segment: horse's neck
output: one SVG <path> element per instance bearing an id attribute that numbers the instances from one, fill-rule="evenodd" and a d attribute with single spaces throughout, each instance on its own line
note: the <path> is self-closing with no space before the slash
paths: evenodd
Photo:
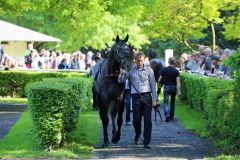
<path id="1" fill-rule="evenodd" d="M 113 74 L 118 71 L 120 70 L 120 66 L 114 58 L 114 55 L 110 55 L 108 58 L 107 65 L 107 70 L 108 74 Z"/>

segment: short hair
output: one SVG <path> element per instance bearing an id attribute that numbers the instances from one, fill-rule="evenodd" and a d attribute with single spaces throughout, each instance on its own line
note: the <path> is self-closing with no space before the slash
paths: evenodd
<path id="1" fill-rule="evenodd" d="M 139 52 L 135 55 L 135 59 L 140 59 L 138 58 L 143 57 L 144 59 L 145 55 L 144 53 L 140 51 L 141 52 Z"/>
<path id="2" fill-rule="evenodd" d="M 205 49 L 205 46 L 203 45 L 199 45 L 199 50 L 204 49 Z"/>
<path id="3" fill-rule="evenodd" d="M 168 62 L 170 65 L 174 65 L 175 63 L 175 58 L 174 57 L 170 57 L 168 61 Z"/>
<path id="4" fill-rule="evenodd" d="M 207 47 L 205 50 L 205 52 L 212 52 L 211 48 Z"/>

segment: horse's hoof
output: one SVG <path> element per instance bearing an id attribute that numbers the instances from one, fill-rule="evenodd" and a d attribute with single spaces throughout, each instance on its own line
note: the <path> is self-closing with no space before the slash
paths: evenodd
<path id="1" fill-rule="evenodd" d="M 112 137 L 112 143 L 114 143 L 114 144 L 118 143 L 119 139 L 120 141 L 120 136 L 114 136 L 116 137 Z"/>
<path id="2" fill-rule="evenodd" d="M 119 141 L 113 138 L 112 141 L 113 144 L 117 144 L 118 142 Z"/>
<path id="3" fill-rule="evenodd" d="M 102 148 L 107 148 L 108 146 L 109 145 L 104 143 L 102 146 Z"/>

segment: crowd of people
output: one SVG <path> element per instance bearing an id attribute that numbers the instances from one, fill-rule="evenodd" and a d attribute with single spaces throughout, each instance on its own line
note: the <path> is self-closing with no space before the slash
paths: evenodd
<path id="1" fill-rule="evenodd" d="M 37 69 L 35 70 L 42 69 L 67 69 L 86 70 L 90 70 L 92 66 L 94 66 L 95 62 L 94 59 L 97 58 L 101 58 L 101 56 L 100 52 L 96 53 L 95 57 L 93 53 L 94 52 L 88 50 L 86 54 L 84 54 L 80 51 L 76 51 L 73 53 L 64 53 L 60 50 L 52 51 L 42 48 L 39 53 L 36 49 L 33 48 L 33 44 L 30 43 L 27 50 L 23 53 L 23 57 L 17 60 L 15 58 L 10 56 L 6 53 L 5 54 L 2 48 L 1 55 L 0 68 L 5 69 Z"/>
<path id="2" fill-rule="evenodd" d="M 223 50 L 221 49 L 214 51 L 213 52 L 211 48 L 201 45 L 199 47 L 199 52 L 189 55 L 185 53 L 182 54 L 179 60 L 180 64 L 180 70 L 183 71 L 187 71 L 192 73 L 196 73 L 214 77 L 218 76 L 224 79 L 230 78 L 230 73 L 231 69 L 224 64 L 223 61 L 233 54 L 234 54 L 234 51 L 227 48 Z"/>

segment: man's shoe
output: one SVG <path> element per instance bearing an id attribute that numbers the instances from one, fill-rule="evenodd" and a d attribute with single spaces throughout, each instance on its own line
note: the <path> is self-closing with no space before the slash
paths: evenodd
<path id="1" fill-rule="evenodd" d="M 127 124 L 125 125 L 130 126 L 132 123 L 130 121 L 125 123 Z"/>
<path id="2" fill-rule="evenodd" d="M 135 145 L 138 145 L 139 143 L 140 135 L 136 135 L 134 141 Z"/>
<path id="3" fill-rule="evenodd" d="M 170 117 L 167 116 L 165 122 L 169 122 Z"/>
<path id="4" fill-rule="evenodd" d="M 150 146 L 148 145 L 144 145 L 144 148 L 149 149 L 150 149 Z"/>
<path id="5" fill-rule="evenodd" d="M 135 140 L 134 144 L 137 145 L 139 145 L 139 140 L 135 139 Z"/>
<path id="6" fill-rule="evenodd" d="M 170 117 L 170 121 L 174 121 L 174 118 L 172 117 Z"/>

